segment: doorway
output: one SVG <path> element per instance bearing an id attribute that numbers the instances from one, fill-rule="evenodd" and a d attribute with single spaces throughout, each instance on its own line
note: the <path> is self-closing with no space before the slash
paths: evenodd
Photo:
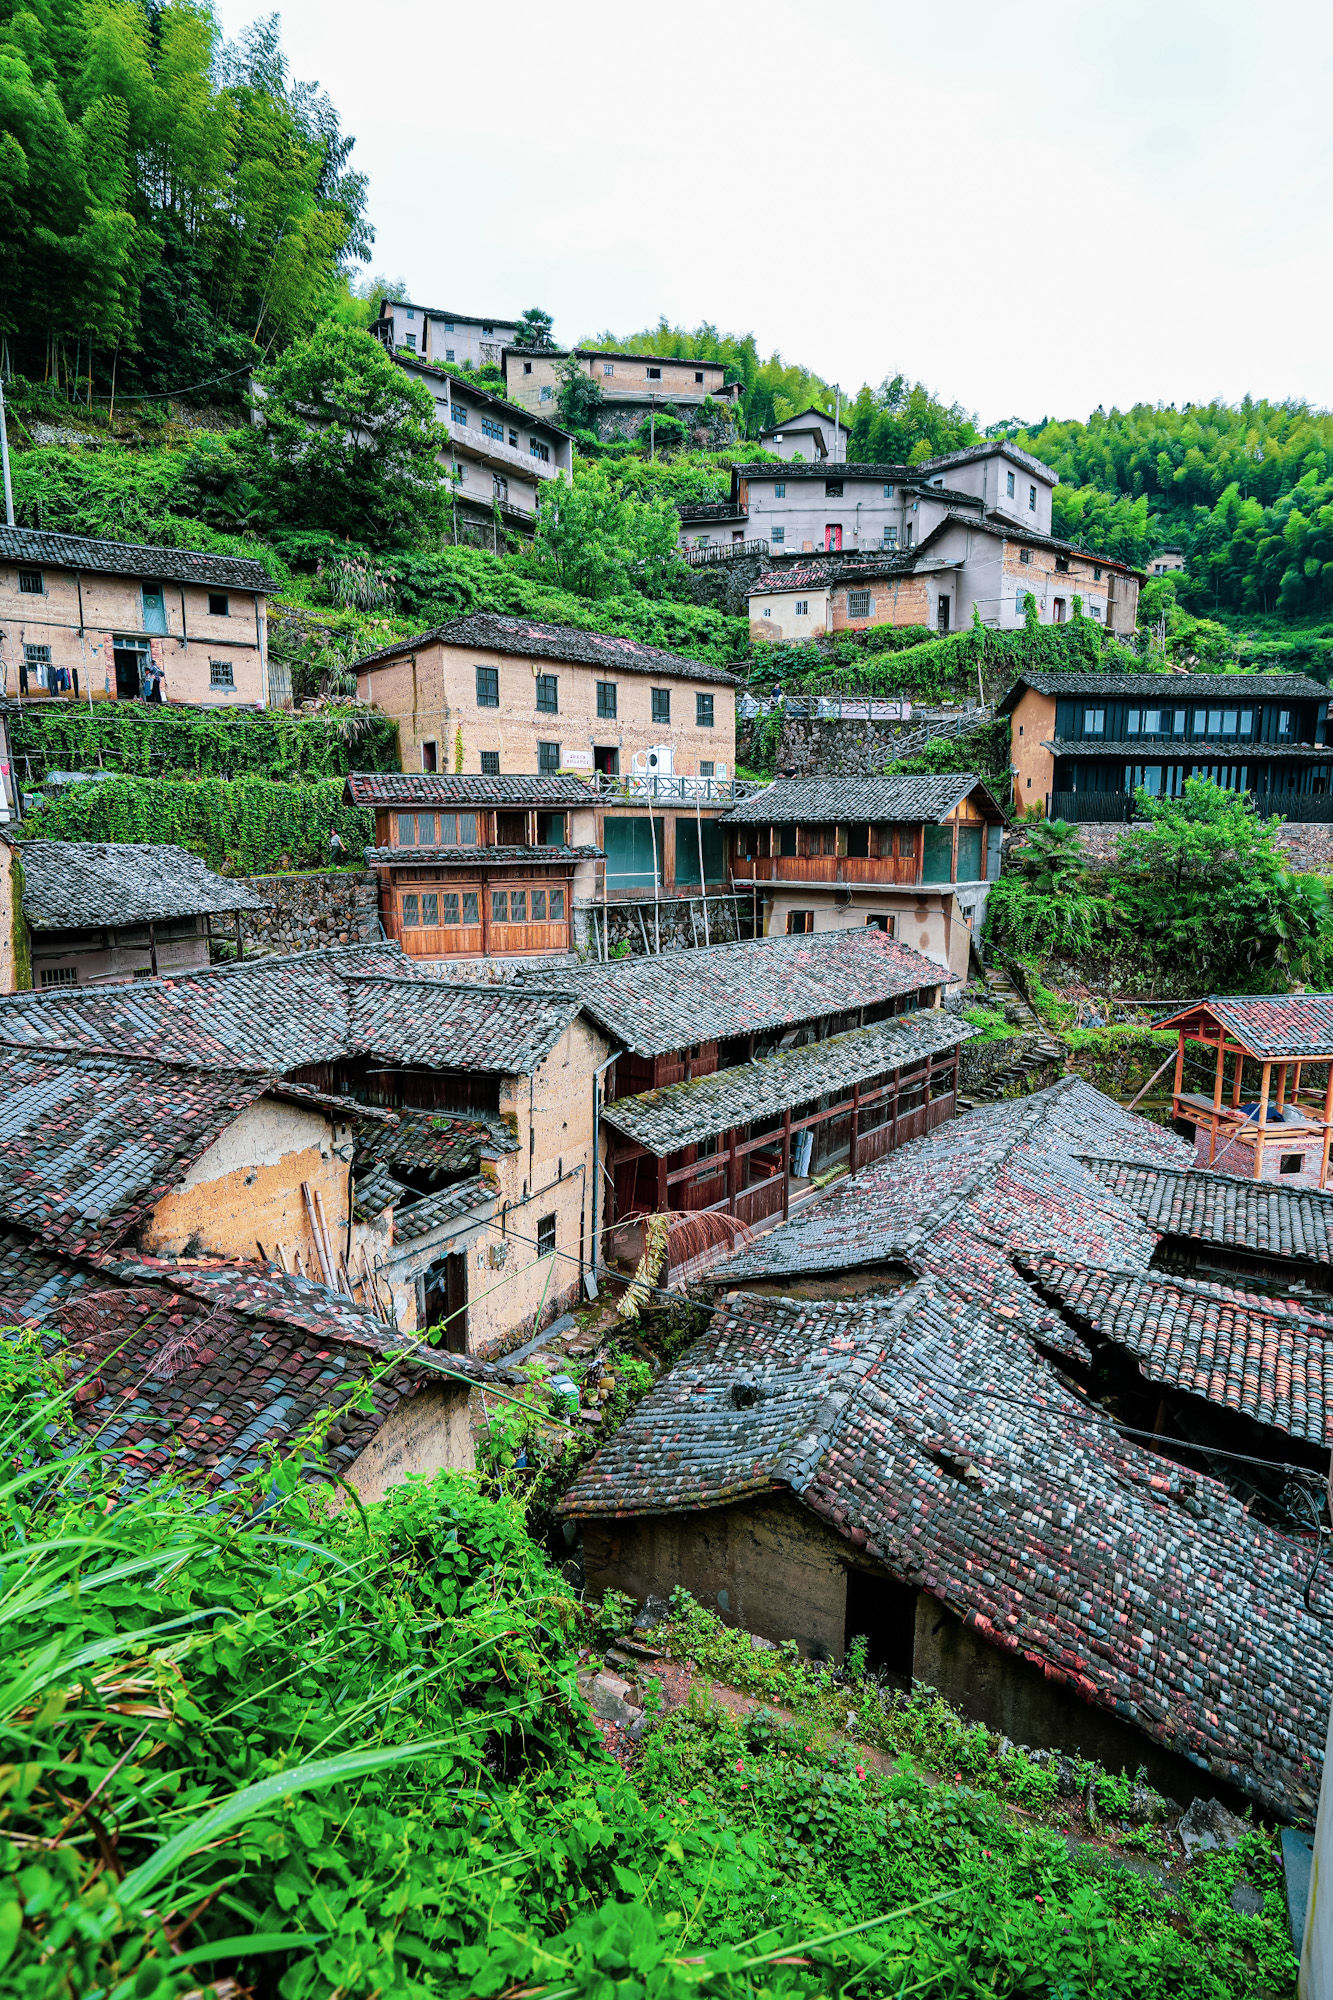
<path id="1" fill-rule="evenodd" d="M 1059 624 L 1065 622 L 1066 614 L 1066 600 L 1061 597 L 1055 597 L 1053 601 L 1053 622 Z"/>
<path id="2" fill-rule="evenodd" d="M 113 645 L 113 659 L 116 682 L 116 696 L 118 700 L 136 700 L 141 698 L 143 691 L 142 670 L 147 650 L 133 645 Z"/>
<path id="3" fill-rule="evenodd" d="M 468 1346 L 467 1321 L 467 1265 L 465 1252 L 449 1253 L 429 1269 L 421 1281 L 422 1294 L 421 1315 L 423 1327 L 443 1326 L 446 1350 L 465 1354 Z"/>
<path id="4" fill-rule="evenodd" d="M 866 1665 L 899 1679 L 907 1687 L 912 1677 L 917 1592 L 881 1571 L 873 1572 L 849 1568 L 846 1572 L 846 1596 L 844 1658 L 859 1637 L 866 1641 Z"/>
<path id="5" fill-rule="evenodd" d="M 938 595 L 937 606 L 937 629 L 942 634 L 947 634 L 950 628 L 951 601 L 948 595 Z"/>
<path id="6" fill-rule="evenodd" d="M 841 552 L 843 545 L 843 530 L 841 524 L 827 524 L 825 530 L 825 552 Z"/>
<path id="7" fill-rule="evenodd" d="M 593 749 L 594 768 L 596 772 L 611 776 L 619 776 L 619 747 L 597 745 Z"/>

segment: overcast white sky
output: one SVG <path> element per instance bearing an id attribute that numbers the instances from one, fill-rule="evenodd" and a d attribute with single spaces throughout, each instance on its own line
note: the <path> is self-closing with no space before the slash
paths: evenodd
<path id="1" fill-rule="evenodd" d="M 554 313 L 558 338 L 708 319 L 854 387 L 902 370 L 982 417 L 1082 416 L 1099 404 L 1289 394 L 1332 405 L 1329 95 L 1333 10 L 1318 0 L 1028 0 L 1023 6 L 976 0 L 921 6 L 850 0 L 834 8 L 716 0 L 704 7 L 415 4 L 408 0 L 286 0 L 280 11 L 292 69 L 330 91 L 370 182 L 376 270 L 404 278 L 414 299 L 461 312 L 508 315 L 535 303 Z M 245 0 L 217 0 L 229 36 L 265 9 Z"/>

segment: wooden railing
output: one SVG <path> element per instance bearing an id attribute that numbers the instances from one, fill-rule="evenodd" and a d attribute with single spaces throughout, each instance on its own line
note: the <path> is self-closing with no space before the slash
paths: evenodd
<path id="1" fill-rule="evenodd" d="M 724 562 L 748 556 L 769 554 L 769 542 L 763 538 L 752 538 L 742 542 L 720 543 L 689 547 L 681 551 L 686 563 L 692 566 L 701 566 L 711 563 Z"/>
<path id="2" fill-rule="evenodd" d="M 733 880 L 739 885 L 752 882 L 857 883 L 872 885 L 916 885 L 920 882 L 919 865 L 915 856 L 870 858 L 826 855 L 738 858 L 731 863 Z"/>

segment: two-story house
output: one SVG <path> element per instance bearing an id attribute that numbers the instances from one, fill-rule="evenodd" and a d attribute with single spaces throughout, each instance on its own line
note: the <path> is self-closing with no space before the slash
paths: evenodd
<path id="1" fill-rule="evenodd" d="M 735 677 L 720 668 L 613 635 L 493 613 L 473 613 L 371 654 L 356 664 L 358 696 L 397 719 L 404 768 L 496 776 L 566 771 L 623 775 L 652 770 L 708 778 L 729 778 L 735 763 Z"/>
<path id="2" fill-rule="evenodd" d="M 812 406 L 802 412 L 760 431 L 758 441 L 763 449 L 786 461 L 840 462 L 846 459 L 850 428 L 826 411 Z"/>
<path id="3" fill-rule="evenodd" d="M 371 331 L 393 354 L 415 355 L 442 368 L 500 366 L 504 347 L 517 338 L 517 316 L 499 319 L 460 314 L 407 301 L 395 301 L 382 296 Z"/>
<path id="4" fill-rule="evenodd" d="M 753 898 L 764 934 L 803 934 L 872 927 L 907 944 L 939 966 L 950 981 L 967 978 L 970 945 L 980 926 L 990 883 L 999 877 L 1004 813 L 978 776 L 949 774 L 940 776 L 780 779 L 740 801 L 723 817 L 732 885 Z"/>
<path id="5" fill-rule="evenodd" d="M 408 375 L 427 386 L 435 402 L 437 420 L 447 437 L 441 457 L 450 477 L 454 509 L 474 533 L 479 528 L 487 539 L 494 531 L 497 511 L 505 527 L 530 532 L 536 516 L 538 491 L 555 478 L 572 476 L 573 441 L 569 432 L 547 418 L 538 416 L 435 365 L 400 353 L 395 357 Z"/>
<path id="6" fill-rule="evenodd" d="M 998 705 L 1011 719 L 1015 806 L 1041 805 L 1053 819 L 1111 821 L 1128 819 L 1140 788 L 1152 797 L 1177 797 L 1190 777 L 1206 777 L 1230 790 L 1251 792 L 1260 810 L 1302 820 L 1333 818 L 1333 748 L 1328 741 L 1329 691 L 1303 675 L 1114 674 L 1093 672 L 1024 675 Z"/>
<path id="7" fill-rule="evenodd" d="M 286 674 L 269 676 L 265 601 L 276 586 L 259 562 L 158 546 L 0 526 L 0 695 L 25 699 L 144 700 L 196 706 L 268 706 L 291 702 Z"/>
<path id="8" fill-rule="evenodd" d="M 708 400 L 734 407 L 741 395 L 740 384 L 726 385 L 724 365 L 717 363 L 582 347 L 569 350 L 509 347 L 505 350 L 503 363 L 507 393 L 513 401 L 538 414 L 556 415 L 563 373 L 570 360 L 600 388 L 603 404 L 597 420 L 598 435 L 607 439 L 632 435 L 653 411 L 661 411 L 668 405 L 687 420 Z"/>

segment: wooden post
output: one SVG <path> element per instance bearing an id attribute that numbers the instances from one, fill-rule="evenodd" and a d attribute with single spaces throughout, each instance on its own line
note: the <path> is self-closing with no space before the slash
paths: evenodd
<path id="1" fill-rule="evenodd" d="M 1264 1062 L 1262 1069 L 1262 1076 L 1259 1115 L 1255 1141 L 1254 1164 L 1252 1178 L 1257 1181 L 1262 1178 L 1262 1167 L 1268 1109 L 1272 1063 Z"/>
<path id="2" fill-rule="evenodd" d="M 1276 1110 L 1280 1123 L 1285 1105 L 1288 1071 L 1288 1066 L 1285 1062 L 1278 1065 Z"/>
<path id="3" fill-rule="evenodd" d="M 849 1172 L 856 1173 L 858 1162 L 857 1157 L 859 1134 L 860 1083 L 856 1082 L 853 1087 L 850 1127 Z"/>
<path id="4" fill-rule="evenodd" d="M 1219 1026 L 1213 1102 L 1210 1118 L 1211 1129 L 1208 1164 L 1211 1168 L 1215 1160 L 1217 1135 L 1222 1096 L 1225 1035 L 1225 1030 Z"/>
<path id="5" fill-rule="evenodd" d="M 1234 1052 L 1235 1060 L 1234 1065 L 1231 1104 L 1233 1108 L 1238 1108 L 1241 1100 L 1243 1080 L 1244 1050 L 1237 1048 Z"/>
<path id="6" fill-rule="evenodd" d="M 242 915 L 239 909 L 235 913 L 236 946 L 238 963 L 243 957 Z"/>
<path id="7" fill-rule="evenodd" d="M 1182 1093 L 1185 1051 L 1185 1033 L 1182 1027 L 1178 1033 L 1178 1050 L 1175 1068 L 1173 1090 L 1173 1114 L 1180 1116 L 1179 1100 Z"/>
<path id="8" fill-rule="evenodd" d="M 727 1136 L 728 1148 L 727 1184 L 728 1188 L 728 1212 L 734 1216 L 737 1212 L 738 1180 L 737 1141 L 737 1128 L 731 1128 Z"/>
<path id="9" fill-rule="evenodd" d="M 153 977 L 157 977 L 159 969 L 156 939 L 155 922 L 150 920 L 148 927 L 151 971 Z"/>
<path id="10" fill-rule="evenodd" d="M 657 1212 L 666 1213 L 669 1207 L 669 1193 L 667 1181 L 668 1169 L 668 1156 L 661 1156 L 657 1162 Z"/>
<path id="11" fill-rule="evenodd" d="M 782 1190 L 782 1214 L 784 1222 L 788 1219 L 790 1208 L 791 1148 L 791 1110 L 789 1106 L 784 1114 L 782 1162 L 783 1185 Z"/>
<path id="12" fill-rule="evenodd" d="M 1333 1132 L 1333 1062 L 1329 1062 L 1324 1102 L 1324 1127 L 1323 1154 L 1319 1186 L 1321 1190 L 1325 1189 L 1329 1171 L 1330 1137 Z"/>

